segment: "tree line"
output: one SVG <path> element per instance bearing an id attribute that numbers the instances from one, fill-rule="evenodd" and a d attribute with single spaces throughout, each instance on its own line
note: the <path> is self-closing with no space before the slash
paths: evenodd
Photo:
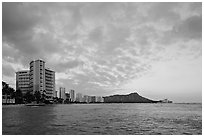
<path id="1" fill-rule="evenodd" d="M 5 98 L 15 99 L 15 104 L 25 104 L 34 102 L 39 103 L 44 103 L 49 104 L 52 102 L 50 102 L 48 98 L 50 97 L 46 96 L 46 91 L 44 90 L 42 94 L 40 91 L 35 91 L 33 94 L 33 91 L 27 91 L 24 95 L 20 89 L 17 89 L 16 91 L 11 87 L 6 82 L 2 81 L 2 95 L 5 96 L 7 97 Z M 65 100 L 61 98 L 55 97 L 53 97 L 53 99 L 54 103 L 53 101 L 52 103 L 59 104 L 64 104 L 77 103 L 81 103 L 79 102 L 72 102 L 70 99 L 70 98 L 65 99 Z M 84 101 L 83 103 L 85 103 Z"/>
<path id="2" fill-rule="evenodd" d="M 17 89 L 16 91 L 11 87 L 6 82 L 2 81 L 2 95 L 8 97 L 12 99 L 15 99 L 15 104 L 21 104 L 30 103 L 35 101 L 37 103 L 49 103 L 47 99 L 46 93 L 45 89 L 41 95 L 40 91 L 36 91 L 33 95 L 33 92 L 31 91 L 27 91 L 24 95 L 20 89 Z"/>

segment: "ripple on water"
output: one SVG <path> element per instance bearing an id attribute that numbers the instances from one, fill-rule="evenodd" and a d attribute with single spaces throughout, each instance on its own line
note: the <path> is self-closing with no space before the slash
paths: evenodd
<path id="1" fill-rule="evenodd" d="M 67 125 L 61 124 L 51 124 L 51 126 L 58 127 L 62 127 Z"/>
<path id="2" fill-rule="evenodd" d="M 2 135 L 13 134 L 24 134 L 28 135 L 35 134 L 49 134 L 54 135 L 58 134 L 65 135 L 87 135 L 92 134 L 107 135 L 119 135 L 117 134 L 126 135 L 149 135 L 153 134 L 172 135 L 191 134 L 198 135 L 202 134 L 202 105 L 198 104 L 197 105 L 187 104 L 165 104 L 161 105 L 157 104 L 124 104 L 120 105 L 116 104 L 101 104 L 95 105 L 86 104 L 82 105 L 52 105 L 45 107 L 40 107 L 36 108 L 15 106 L 2 108 Z"/>

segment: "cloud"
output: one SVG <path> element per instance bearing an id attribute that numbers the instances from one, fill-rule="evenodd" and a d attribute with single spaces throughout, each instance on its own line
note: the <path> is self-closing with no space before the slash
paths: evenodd
<path id="1" fill-rule="evenodd" d="M 7 37 L 10 36 L 9 38 L 13 40 L 15 40 L 16 39 L 12 36 L 15 35 L 16 35 L 20 37 L 21 35 L 18 34 L 23 34 L 25 33 L 37 23 L 39 18 L 34 14 L 33 15 L 32 11 L 30 12 L 25 12 L 25 10 L 29 10 L 29 8 L 23 5 L 25 4 L 22 3 L 3 3 L 2 10 L 2 15 L 3 13 L 2 20 L 2 28 L 3 34 L 7 36 Z"/>
<path id="2" fill-rule="evenodd" d="M 14 77 L 14 73 L 13 72 L 15 71 L 11 65 L 7 64 L 8 65 L 3 65 L 2 67 L 2 71 L 3 71 L 5 76 L 12 77 Z"/>
<path id="3" fill-rule="evenodd" d="M 91 31 L 89 35 L 89 39 L 92 40 L 92 41 L 97 43 L 100 42 L 100 43 L 103 42 L 104 38 L 105 38 L 104 35 L 103 28 L 101 27 L 97 27 L 92 31 Z"/>
<path id="4" fill-rule="evenodd" d="M 171 60 L 182 57 L 186 58 L 187 55 L 192 57 L 201 56 L 202 16 L 201 9 L 201 4 L 191 3 L 3 3 L 2 8 L 2 37 L 3 41 L 2 48 L 2 57 L 3 61 L 8 63 L 13 64 L 14 70 L 9 70 L 14 72 L 21 68 L 28 68 L 29 62 L 34 59 L 40 58 L 46 61 L 46 66 L 56 71 L 57 86 L 64 86 L 68 89 L 73 88 L 81 92 L 94 94 L 94 92 L 98 94 L 115 92 L 115 89 L 120 89 L 123 84 L 128 82 L 135 78 L 139 79 L 148 73 L 157 62 Z M 1 65 L 4 66 L 3 75 L 8 75 L 5 68 L 4 64 Z M 18 68 L 14 68 L 15 64 L 19 64 Z"/>
<path id="5" fill-rule="evenodd" d="M 202 36 L 202 16 L 193 16 L 189 18 L 188 18 L 185 20 L 174 26 L 173 30 L 173 34 L 177 36 L 178 37 L 180 37 L 190 39 L 200 39 Z"/>
<path id="6" fill-rule="evenodd" d="M 199 16 L 195 15 L 197 16 L 192 16 L 173 25 L 171 30 L 166 31 L 162 32 L 163 34 L 162 38 L 157 41 L 159 41 L 163 44 L 168 45 L 177 42 L 181 41 L 185 41 L 196 40 L 201 41 L 202 33 L 202 16 Z"/>
<path id="7" fill-rule="evenodd" d="M 194 11 L 200 15 L 202 14 L 202 3 L 200 2 L 194 2 L 196 3 L 192 3 L 190 4 L 190 8 L 193 12 Z"/>
<path id="8" fill-rule="evenodd" d="M 167 23 L 175 22 L 175 21 L 180 19 L 180 17 L 178 13 L 174 12 L 174 10 L 173 9 L 177 7 L 179 3 L 175 3 L 171 2 L 172 3 L 165 2 L 167 3 L 157 3 L 152 4 L 152 6 L 148 11 L 149 15 L 148 15 L 153 21 L 157 21 L 164 20 L 166 24 Z"/>
<path id="9" fill-rule="evenodd" d="M 76 69 L 78 67 L 83 66 L 84 63 L 82 61 L 78 60 L 70 60 L 66 62 L 59 62 L 55 64 L 52 64 L 53 68 L 58 72 L 66 72 L 67 70 Z"/>

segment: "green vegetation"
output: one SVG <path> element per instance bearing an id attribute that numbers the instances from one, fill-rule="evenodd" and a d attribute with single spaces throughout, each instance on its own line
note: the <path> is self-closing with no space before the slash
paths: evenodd
<path id="1" fill-rule="evenodd" d="M 30 103 L 34 101 L 35 101 L 35 96 L 31 93 L 33 92 L 29 91 L 25 94 L 24 98 L 25 100 L 25 102 Z"/>
<path id="2" fill-rule="evenodd" d="M 47 99 L 48 97 L 46 96 L 46 92 L 45 89 L 41 95 L 40 91 L 36 91 L 33 95 L 32 91 L 25 92 L 27 93 L 23 95 L 22 91 L 19 89 L 16 90 L 16 91 L 7 84 L 6 82 L 2 81 L 2 95 L 10 98 L 15 99 L 15 104 L 23 104 L 35 102 L 38 103 L 46 103 L 46 104 L 50 103 Z"/>
<path id="3" fill-rule="evenodd" d="M 23 95 L 21 90 L 19 89 L 17 89 L 15 93 L 15 103 L 18 104 L 22 104 L 23 102 Z"/>
<path id="4" fill-rule="evenodd" d="M 6 82 L 2 81 L 2 95 L 8 95 L 12 97 L 13 99 L 15 96 L 15 90 L 9 86 Z"/>

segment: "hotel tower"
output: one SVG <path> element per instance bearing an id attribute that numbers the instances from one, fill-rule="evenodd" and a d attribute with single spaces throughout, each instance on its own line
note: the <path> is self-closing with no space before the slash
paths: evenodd
<path id="1" fill-rule="evenodd" d="M 52 99 L 55 91 L 55 72 L 47 68 L 45 68 L 45 62 L 42 60 L 38 59 L 30 62 L 30 70 L 26 71 L 22 71 L 16 72 L 16 89 L 21 89 L 24 94 L 28 91 L 32 91 L 33 93 L 33 95 L 36 91 L 40 91 L 42 95 L 43 91 L 45 91 L 46 95 L 49 98 L 47 99 Z M 22 87 L 22 82 L 25 85 L 23 86 Z M 23 80 L 25 81 L 22 81 Z"/>

